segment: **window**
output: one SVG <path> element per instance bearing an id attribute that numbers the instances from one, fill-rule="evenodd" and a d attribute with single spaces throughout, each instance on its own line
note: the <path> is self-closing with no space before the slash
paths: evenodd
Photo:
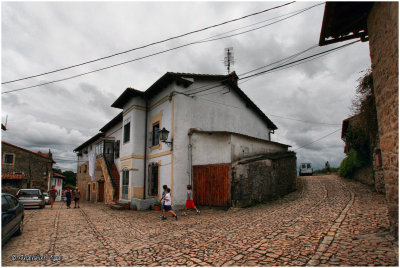
<path id="1" fill-rule="evenodd" d="M 157 123 L 153 124 L 152 135 L 152 146 L 158 145 L 159 143 L 159 135 L 160 135 L 159 133 L 160 125 L 158 121 Z"/>
<path id="2" fill-rule="evenodd" d="M 14 208 L 14 207 L 18 206 L 18 202 L 17 199 L 11 196 L 6 196 L 6 198 L 8 201 L 10 205 L 10 208 Z"/>
<path id="3" fill-rule="evenodd" d="M 99 156 L 103 156 L 104 150 L 104 141 L 102 141 L 98 143 L 95 146 L 95 152 L 96 158 L 101 157 Z"/>
<path id="4" fill-rule="evenodd" d="M 5 197 L 6 196 L 2 196 L 2 210 L 3 212 L 7 212 L 10 208 L 10 205 Z"/>
<path id="5" fill-rule="evenodd" d="M 5 154 L 4 159 L 4 163 L 7 164 L 13 164 L 14 162 L 14 154 Z"/>
<path id="6" fill-rule="evenodd" d="M 85 163 L 83 173 L 87 173 L 87 165 Z"/>
<path id="7" fill-rule="evenodd" d="M 128 199 L 128 195 L 129 179 L 129 170 L 126 169 L 122 171 L 122 199 Z"/>
<path id="8" fill-rule="evenodd" d="M 149 166 L 149 185 L 148 192 L 150 196 L 158 196 L 158 185 L 159 175 L 158 177 L 159 169 L 159 165 L 154 163 Z"/>
<path id="9" fill-rule="evenodd" d="M 130 138 L 130 122 L 129 122 L 125 124 L 124 127 L 124 143 L 129 142 Z"/>
<path id="10" fill-rule="evenodd" d="M 120 148 L 120 141 L 118 140 L 116 141 L 114 146 L 115 146 L 114 150 L 115 154 L 115 159 L 118 159 L 119 158 Z"/>

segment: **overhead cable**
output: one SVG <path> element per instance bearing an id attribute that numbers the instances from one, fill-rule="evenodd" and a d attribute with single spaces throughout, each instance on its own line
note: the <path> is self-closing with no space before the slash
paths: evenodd
<path id="1" fill-rule="evenodd" d="M 148 44 L 131 49 L 113 54 L 108 56 L 106 56 L 92 60 L 62 68 L 47 72 L 18 79 L 13 80 L 4 82 L 1 84 L 6 84 L 37 77 L 57 72 L 73 68 L 84 65 L 102 60 L 113 57 L 130 52 L 141 49 L 145 48 L 172 40 L 197 33 L 203 31 L 207 30 L 240 20 L 253 16 L 257 15 L 276 9 L 289 5 L 294 3 L 295 1 L 287 3 L 267 9 L 257 12 L 238 18 L 227 21 L 200 29 L 183 34 L 172 37 L 159 41 Z"/>
<path id="2" fill-rule="evenodd" d="M 340 130 L 342 129 L 340 128 L 338 129 L 337 129 L 334 131 L 322 137 L 307 144 L 297 148 L 292 151 L 295 151 L 310 145 L 327 137 L 339 131 Z"/>
<path id="3" fill-rule="evenodd" d="M 102 68 L 87 72 L 61 79 L 51 81 L 35 85 L 17 89 L 7 91 L 0 93 L 3 94 L 19 91 L 36 87 L 42 86 L 72 79 L 82 76 L 101 71 L 119 66 L 132 62 L 140 60 L 171 51 L 178 49 L 196 44 L 206 43 L 232 37 L 260 29 L 271 25 L 289 18 L 302 13 L 312 8 L 311 6 L 310 8 L 304 9 L 300 11 L 295 14 L 275 22 L 253 29 L 238 33 L 230 35 L 212 39 L 196 41 L 175 47 L 144 56 L 130 60 L 120 63 L 112 65 Z M 318 5 L 312 6 L 314 7 Z"/>

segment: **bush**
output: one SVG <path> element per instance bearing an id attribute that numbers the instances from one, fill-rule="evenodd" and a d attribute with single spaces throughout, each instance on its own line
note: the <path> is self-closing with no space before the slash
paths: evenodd
<path id="1" fill-rule="evenodd" d="M 314 171 L 314 174 L 318 175 L 323 174 L 327 174 L 328 172 L 324 167 L 323 169 L 317 170 Z M 333 168 L 331 167 L 329 171 L 329 173 L 334 173 L 338 171 L 340 169 L 338 168 Z"/>
<path id="2" fill-rule="evenodd" d="M 362 157 L 355 149 L 351 149 L 348 154 L 346 158 L 344 158 L 340 165 L 339 169 L 339 173 L 341 177 L 347 178 L 351 178 L 357 169 L 366 165 L 368 160 Z"/>

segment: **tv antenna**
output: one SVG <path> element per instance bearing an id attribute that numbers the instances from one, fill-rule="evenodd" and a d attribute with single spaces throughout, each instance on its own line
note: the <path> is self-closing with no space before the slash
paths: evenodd
<path id="1" fill-rule="evenodd" d="M 234 63 L 233 48 L 234 47 L 227 47 L 229 48 L 225 48 L 225 52 L 224 65 L 227 66 L 228 74 L 230 73 L 230 69 L 231 65 L 235 64 Z"/>

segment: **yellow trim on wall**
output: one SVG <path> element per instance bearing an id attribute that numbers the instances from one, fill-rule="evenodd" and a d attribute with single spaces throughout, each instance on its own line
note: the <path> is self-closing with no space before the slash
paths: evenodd
<path id="1" fill-rule="evenodd" d="M 170 150 L 168 151 L 162 152 L 147 156 L 146 159 L 152 159 L 154 158 L 163 156 L 171 154 L 173 152 Z M 123 157 L 119 160 L 123 161 L 131 159 L 144 159 L 144 156 L 142 155 L 130 155 Z M 122 167 L 122 164 L 121 165 Z"/>
<path id="2" fill-rule="evenodd" d="M 125 167 L 130 168 L 131 166 L 131 161 L 123 161 L 125 162 L 121 162 L 120 168 L 121 170 Z"/>
<path id="3" fill-rule="evenodd" d="M 137 168 L 129 168 L 129 171 L 139 171 L 139 169 Z"/>
<path id="4" fill-rule="evenodd" d="M 124 161 L 130 159 L 144 159 L 144 156 L 142 155 L 133 155 L 135 154 L 126 156 L 120 158 L 120 161 Z"/>
<path id="5" fill-rule="evenodd" d="M 152 133 L 154 125 L 158 123 L 159 125 L 159 129 L 162 129 L 162 118 L 163 110 L 162 110 L 157 114 L 155 115 L 150 118 L 150 131 L 152 136 L 154 134 Z M 159 143 L 155 145 L 150 147 L 150 153 L 155 150 L 158 149 L 162 150 L 162 144 L 160 140 Z"/>
<path id="6" fill-rule="evenodd" d="M 171 150 L 167 151 L 158 153 L 148 156 L 147 155 L 147 159 L 152 159 L 154 158 L 163 156 L 171 154 L 173 152 Z"/>
<path id="7" fill-rule="evenodd" d="M 124 116 L 131 111 L 131 110 L 136 109 L 144 111 L 146 111 L 146 108 L 141 106 L 135 105 L 133 105 L 127 109 L 123 114 L 123 116 Z"/>
<path id="8" fill-rule="evenodd" d="M 144 198 L 143 195 L 143 187 L 133 187 L 133 196 L 134 198 L 138 198 L 142 199 Z"/>
<path id="9" fill-rule="evenodd" d="M 166 96 L 152 106 L 150 107 L 150 111 L 152 110 L 163 103 L 169 99 L 169 95 Z"/>

